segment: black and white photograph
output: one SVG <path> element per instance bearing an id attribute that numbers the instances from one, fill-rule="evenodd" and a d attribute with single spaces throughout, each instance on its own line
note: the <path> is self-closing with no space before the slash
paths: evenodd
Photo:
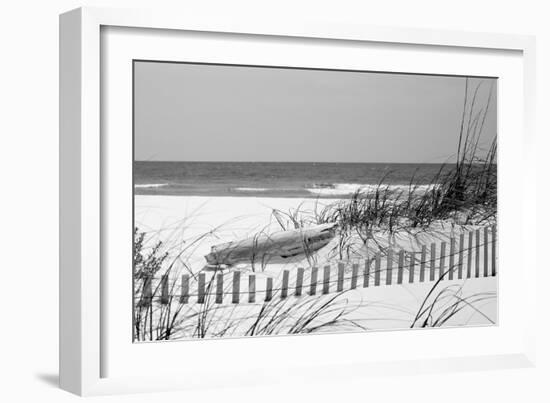
<path id="1" fill-rule="evenodd" d="M 29 1 L 3 3 L 2 124 L 2 265 L 3 271 L 2 402 L 70 403 L 89 396 L 98 402 L 285 403 L 383 402 L 466 403 L 526 400 L 535 403 L 549 401 L 550 357 L 547 285 L 550 281 L 545 251 L 550 243 L 549 179 L 550 111 L 550 26 L 544 2 L 461 1 L 457 6 L 432 0 L 356 1 L 281 0 Z"/>
<path id="2" fill-rule="evenodd" d="M 494 77 L 431 75 L 386 72 L 133 60 L 133 274 L 133 327 L 133 342 L 294 335 L 449 327 L 491 326 L 498 324 L 497 131 L 498 78 Z"/>

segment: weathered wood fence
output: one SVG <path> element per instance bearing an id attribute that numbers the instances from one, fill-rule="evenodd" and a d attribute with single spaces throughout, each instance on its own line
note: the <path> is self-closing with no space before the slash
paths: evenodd
<path id="1" fill-rule="evenodd" d="M 384 254 L 378 253 L 371 258 L 360 262 L 339 262 L 336 266 L 326 265 L 322 267 L 300 268 L 289 270 L 283 270 L 280 276 L 272 277 L 262 272 L 238 271 L 206 273 L 202 271 L 194 278 L 186 274 L 181 276 L 179 287 L 165 275 L 153 287 L 153 279 L 145 279 L 142 294 L 139 298 L 139 305 L 150 305 L 155 298 L 162 304 L 169 304 L 175 300 L 182 304 L 191 303 L 193 298 L 198 304 L 211 303 L 221 304 L 230 302 L 234 304 L 264 302 L 279 298 L 322 295 L 359 288 L 400 285 L 406 283 L 452 280 L 496 276 L 497 272 L 496 226 L 461 233 L 457 238 L 450 238 L 449 242 L 432 243 L 428 246 L 424 245 L 419 252 L 389 249 Z"/>

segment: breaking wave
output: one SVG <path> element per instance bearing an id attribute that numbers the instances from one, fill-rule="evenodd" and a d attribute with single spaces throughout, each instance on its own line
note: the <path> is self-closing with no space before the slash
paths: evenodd
<path id="1" fill-rule="evenodd" d="M 438 186 L 433 184 L 421 185 L 417 185 L 411 188 L 409 185 L 385 184 L 368 184 L 346 183 L 337 183 L 335 184 L 316 184 L 306 190 L 311 193 L 322 196 L 339 196 L 352 195 L 357 192 L 368 193 L 374 193 L 377 189 L 383 192 L 387 191 L 394 194 L 402 193 L 406 194 L 411 190 L 415 193 L 423 193 L 432 189 Z"/>

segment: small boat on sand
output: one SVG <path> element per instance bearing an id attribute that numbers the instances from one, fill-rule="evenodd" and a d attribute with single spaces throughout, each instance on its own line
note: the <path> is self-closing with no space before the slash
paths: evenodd
<path id="1" fill-rule="evenodd" d="M 216 266 L 225 265 L 230 266 L 238 263 L 253 262 L 267 262 L 274 258 L 285 259 L 314 252 L 324 247 L 333 239 L 336 234 L 337 223 L 328 223 L 309 227 L 277 232 L 269 234 L 263 233 L 259 233 L 251 237 L 217 245 L 211 247 L 211 252 L 205 258 L 208 264 L 212 266 Z"/>

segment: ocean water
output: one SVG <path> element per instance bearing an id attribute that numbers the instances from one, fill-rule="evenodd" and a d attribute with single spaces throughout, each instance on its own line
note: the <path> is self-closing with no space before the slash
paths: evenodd
<path id="1" fill-rule="evenodd" d="M 308 163 L 282 162 L 181 162 L 135 161 L 134 166 L 134 189 L 136 195 L 184 195 L 207 196 L 283 197 L 318 198 L 336 198 L 349 197 L 359 189 L 366 191 L 376 188 L 380 183 L 396 192 L 407 191 L 413 177 L 418 192 L 434 185 L 434 179 L 442 168 L 442 164 L 353 163 Z M 443 166 L 443 172 L 448 171 L 453 165 L 449 164 Z"/>

